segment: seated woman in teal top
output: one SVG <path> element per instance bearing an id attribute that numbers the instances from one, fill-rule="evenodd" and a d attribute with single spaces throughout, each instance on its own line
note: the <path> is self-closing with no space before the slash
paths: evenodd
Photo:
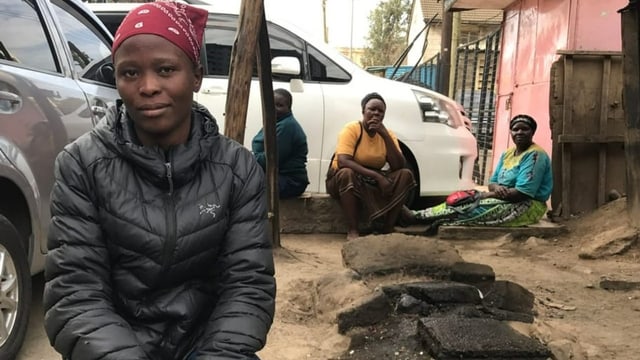
<path id="1" fill-rule="evenodd" d="M 276 127 L 278 161 L 279 175 L 278 173 L 279 195 L 280 198 L 289 198 L 301 195 L 309 184 L 306 166 L 308 150 L 306 134 L 291 112 L 292 100 L 292 96 L 290 92 L 282 88 L 274 90 L 274 100 L 277 120 Z M 264 170 L 266 167 L 266 155 L 264 149 L 264 138 L 263 129 L 260 129 L 252 141 L 252 149 L 257 161 Z"/>
<path id="2" fill-rule="evenodd" d="M 537 124 L 533 118 L 527 115 L 517 115 L 510 122 L 511 137 L 515 146 L 508 149 L 502 154 L 496 168 L 491 177 L 487 192 L 479 193 L 476 200 L 464 205 L 450 206 L 445 203 L 429 208 L 412 212 L 415 221 L 431 224 L 431 230 L 436 230 L 438 225 L 475 225 L 498 226 L 523 226 L 537 223 L 547 212 L 546 202 L 550 196 L 553 184 L 550 158 L 542 148 L 533 142 L 533 136 L 537 128 Z"/>

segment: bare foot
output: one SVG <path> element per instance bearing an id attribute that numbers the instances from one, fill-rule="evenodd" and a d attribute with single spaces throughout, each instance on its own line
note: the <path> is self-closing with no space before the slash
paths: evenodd
<path id="1" fill-rule="evenodd" d="M 359 234 L 357 231 L 349 231 L 347 234 L 347 241 L 353 240 L 361 236 Z"/>

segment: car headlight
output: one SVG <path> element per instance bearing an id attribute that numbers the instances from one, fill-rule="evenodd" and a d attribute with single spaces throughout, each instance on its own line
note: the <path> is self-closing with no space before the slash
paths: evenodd
<path id="1" fill-rule="evenodd" d="M 454 115 L 456 110 L 449 104 L 445 101 L 434 97 L 426 93 L 417 90 L 413 90 L 422 115 L 423 122 L 438 123 L 444 124 L 454 128 L 458 127 L 460 122 Z"/>

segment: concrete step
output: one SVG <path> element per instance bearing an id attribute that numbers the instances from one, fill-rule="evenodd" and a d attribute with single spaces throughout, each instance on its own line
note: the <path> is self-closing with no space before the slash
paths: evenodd
<path id="1" fill-rule="evenodd" d="M 306 192 L 297 198 L 280 200 L 280 225 L 281 233 L 346 233 L 347 227 L 342 210 L 338 201 L 323 193 L 312 193 Z M 442 239 L 457 240 L 492 238 L 510 234 L 515 238 L 527 238 L 533 236 L 541 238 L 550 238 L 566 233 L 567 229 L 564 225 L 551 222 L 543 219 L 539 224 L 523 227 L 514 227 L 444 226 L 440 227 L 437 236 Z M 423 235 L 428 227 L 416 225 L 408 227 L 396 227 L 397 232 L 415 235 Z M 365 234 L 370 225 L 362 222 L 361 228 Z"/>

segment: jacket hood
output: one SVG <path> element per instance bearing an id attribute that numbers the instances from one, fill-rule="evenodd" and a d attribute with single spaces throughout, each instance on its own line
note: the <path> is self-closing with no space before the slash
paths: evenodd
<path id="1" fill-rule="evenodd" d="M 195 102 L 192 106 L 191 128 L 189 138 L 186 143 L 174 146 L 166 150 L 156 146 L 152 147 L 142 146 L 136 136 L 132 121 L 129 116 L 123 103 L 119 99 L 115 106 L 111 107 L 106 115 L 92 131 L 93 135 L 99 139 L 109 150 L 124 158 L 135 166 L 142 176 L 156 185 L 164 189 L 169 189 L 169 171 L 171 171 L 171 178 L 174 187 L 178 187 L 185 183 L 194 176 L 202 159 L 210 156 L 220 135 L 218 126 L 215 119 L 205 107 Z"/>

